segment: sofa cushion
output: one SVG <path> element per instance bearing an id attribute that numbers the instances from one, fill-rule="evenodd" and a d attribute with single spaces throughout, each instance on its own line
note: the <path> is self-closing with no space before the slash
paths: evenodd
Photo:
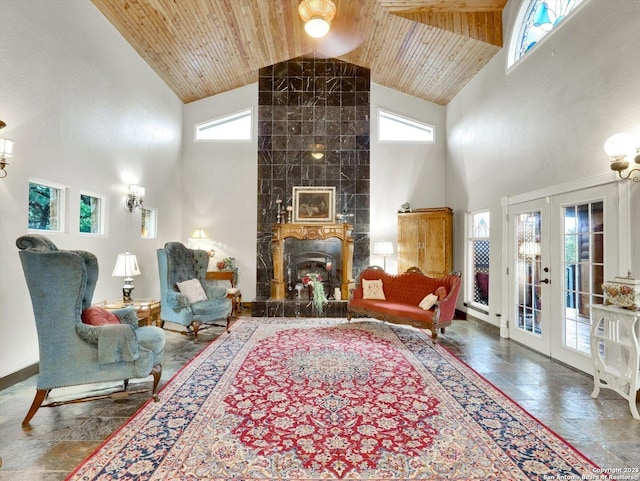
<path id="1" fill-rule="evenodd" d="M 121 324 L 120 320 L 116 315 L 109 311 L 101 307 L 97 306 L 91 306 L 83 311 L 81 317 L 82 322 L 89 325 L 95 326 L 99 326 L 113 324 Z"/>
<path id="2" fill-rule="evenodd" d="M 181 293 L 186 296 L 191 304 L 202 301 L 208 300 L 205 292 L 199 280 L 194 278 L 183 282 L 179 282 L 176 284 Z"/>
<path id="3" fill-rule="evenodd" d="M 383 284 L 381 279 L 370 280 L 362 279 L 363 293 L 363 298 L 366 299 L 384 300 L 386 299 L 383 288 Z"/>
<path id="4" fill-rule="evenodd" d="M 434 293 L 437 297 L 439 302 L 445 299 L 448 293 L 446 288 L 443 286 L 441 286 L 437 288 Z"/>
<path id="5" fill-rule="evenodd" d="M 429 310 L 430 309 L 435 305 L 438 300 L 438 296 L 432 293 L 430 293 L 425 296 L 422 300 L 419 305 L 419 307 L 425 310 Z"/>
<path id="6" fill-rule="evenodd" d="M 358 308 L 380 313 L 388 316 L 392 316 L 415 319 L 417 321 L 431 322 L 434 315 L 434 310 L 423 310 L 417 305 L 411 305 L 400 302 L 374 300 L 354 299 L 351 303 L 351 308 Z"/>

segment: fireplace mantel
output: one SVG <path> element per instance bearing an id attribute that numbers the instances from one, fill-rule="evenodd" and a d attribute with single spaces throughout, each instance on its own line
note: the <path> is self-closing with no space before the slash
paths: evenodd
<path id="1" fill-rule="evenodd" d="M 341 292 L 342 300 L 348 299 L 350 290 L 354 288 L 355 284 L 352 271 L 353 259 L 353 241 L 352 234 L 353 226 L 349 224 L 291 223 L 273 225 L 272 252 L 274 277 L 271 282 L 271 299 L 276 300 L 285 300 L 284 259 L 284 239 L 292 237 L 302 240 L 322 240 L 330 238 L 339 238 L 342 242 L 342 275 Z"/>

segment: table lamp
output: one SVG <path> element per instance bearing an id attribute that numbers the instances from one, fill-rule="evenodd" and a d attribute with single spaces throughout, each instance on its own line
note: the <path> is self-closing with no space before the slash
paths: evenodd
<path id="1" fill-rule="evenodd" d="M 374 243 L 374 255 L 378 255 L 383 256 L 384 269 L 386 272 L 386 257 L 393 254 L 393 245 L 391 241 L 378 241 Z"/>
<path id="2" fill-rule="evenodd" d="M 124 277 L 123 296 L 123 303 L 128 304 L 132 304 L 132 292 L 134 288 L 133 283 L 133 276 L 140 275 L 141 273 L 138 266 L 136 255 L 127 252 L 118 254 L 117 262 L 113 271 L 112 276 Z"/>
<path id="3" fill-rule="evenodd" d="M 213 247 L 213 241 L 210 240 L 204 230 L 197 228 L 189 238 L 187 247 L 191 249 L 199 249 L 207 251 L 209 257 L 213 257 L 215 255 L 215 251 Z"/>

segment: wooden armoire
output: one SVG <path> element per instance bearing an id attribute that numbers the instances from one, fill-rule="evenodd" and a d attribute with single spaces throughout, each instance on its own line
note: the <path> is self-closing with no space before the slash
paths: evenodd
<path id="1" fill-rule="evenodd" d="M 451 273 L 453 269 L 453 212 L 451 208 L 445 207 L 437 208 L 421 208 L 405 213 L 398 213 L 398 238 L 397 242 L 398 258 L 398 273 L 402 273 L 411 267 L 416 266 L 428 277 L 442 277 Z"/>

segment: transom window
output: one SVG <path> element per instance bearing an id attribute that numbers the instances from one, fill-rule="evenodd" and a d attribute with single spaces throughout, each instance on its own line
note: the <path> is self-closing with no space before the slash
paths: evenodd
<path id="1" fill-rule="evenodd" d="M 530 51 L 548 34 L 559 26 L 567 16 L 579 6 L 585 0 L 524 0 L 521 5 L 510 42 L 508 62 L 508 68 L 512 66 Z"/>
<path id="2" fill-rule="evenodd" d="M 201 123 L 195 126 L 195 141 L 250 141 L 252 136 L 252 109 L 245 110 Z"/>
<path id="3" fill-rule="evenodd" d="M 382 110 L 378 110 L 378 133 L 380 141 L 415 142 L 434 142 L 435 128 L 431 125 L 386 111 Z"/>

